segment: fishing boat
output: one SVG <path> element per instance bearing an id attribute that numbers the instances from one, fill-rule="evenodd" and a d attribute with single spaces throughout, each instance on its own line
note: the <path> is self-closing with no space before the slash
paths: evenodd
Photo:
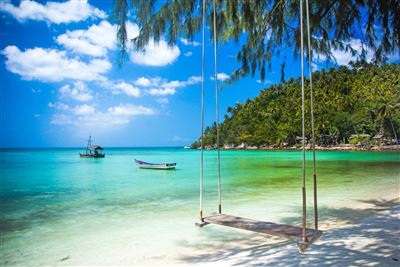
<path id="1" fill-rule="evenodd" d="M 150 163 L 138 160 L 135 159 L 135 163 L 140 167 L 138 168 L 149 169 L 167 170 L 175 169 L 176 165 L 176 163 Z"/>
<path id="2" fill-rule="evenodd" d="M 105 156 L 105 154 L 98 151 L 102 150 L 104 149 L 100 146 L 96 145 L 92 145 L 92 142 L 91 137 L 90 135 L 87 144 L 87 146 L 85 152 L 81 153 L 79 153 L 81 158 L 104 158 Z"/>

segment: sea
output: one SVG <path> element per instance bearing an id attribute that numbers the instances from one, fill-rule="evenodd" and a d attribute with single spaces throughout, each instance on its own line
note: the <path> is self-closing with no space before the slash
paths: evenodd
<path id="1" fill-rule="evenodd" d="M 0 149 L 1 188 L 0 249 L 0 266 L 57 266 L 177 264 L 191 264 L 203 260 L 207 252 L 213 249 L 220 250 L 230 242 L 243 242 L 254 233 L 213 225 L 198 228 L 194 224 L 199 221 L 199 204 L 200 151 L 180 148 L 105 148 L 105 158 L 79 158 L 80 149 L 72 148 L 52 149 Z M 301 225 L 302 151 L 233 151 L 221 151 L 221 181 L 222 213 L 274 222 Z M 378 201 L 383 196 L 398 196 L 400 185 L 400 154 L 395 152 L 351 152 L 317 151 L 316 159 L 318 207 L 321 220 L 338 219 L 341 209 L 362 203 Z M 216 151 L 204 151 L 203 213 L 207 214 L 218 211 L 218 176 Z M 312 154 L 307 151 L 307 218 L 309 227 L 313 226 L 313 213 Z M 134 159 L 150 162 L 177 162 L 176 170 L 152 170 L 140 169 L 134 164 Z"/>

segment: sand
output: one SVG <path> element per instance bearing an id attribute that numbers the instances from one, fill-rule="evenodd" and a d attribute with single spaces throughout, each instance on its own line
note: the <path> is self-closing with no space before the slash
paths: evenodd
<path id="1" fill-rule="evenodd" d="M 330 212 L 329 218 L 322 220 L 319 228 L 324 231 L 320 239 L 316 242 L 303 254 L 299 253 L 295 241 L 272 237 L 253 234 L 248 235 L 244 238 L 240 238 L 231 244 L 208 244 L 208 246 L 200 247 L 198 255 L 181 259 L 186 263 L 194 264 L 202 266 L 400 266 L 400 203 L 399 198 L 389 200 L 384 198 L 379 200 L 361 201 L 359 206 L 351 207 L 333 208 Z"/>

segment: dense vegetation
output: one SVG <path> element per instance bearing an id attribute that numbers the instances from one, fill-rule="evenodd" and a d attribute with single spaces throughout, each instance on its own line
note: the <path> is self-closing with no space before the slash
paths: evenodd
<path id="1" fill-rule="evenodd" d="M 368 64 L 364 62 L 351 64 L 351 68 L 346 67 L 334 68 L 327 70 L 318 71 L 313 74 L 314 94 L 314 108 L 316 136 L 323 135 L 336 136 L 339 143 L 347 143 L 352 134 L 368 134 L 372 136 L 380 134 L 390 140 L 396 136 L 400 129 L 400 66 L 395 64 L 379 66 L 374 64 Z M 232 145 L 237 146 L 243 143 L 249 146 L 290 146 L 296 143 L 296 136 L 301 136 L 301 80 L 291 78 L 285 82 L 274 85 L 261 91 L 259 95 L 252 100 L 248 100 L 243 104 L 238 103 L 233 107 L 229 107 L 223 123 L 220 124 L 220 135 L 221 145 Z M 205 129 L 204 146 L 214 146 L 216 142 L 216 124 Z M 309 88 L 306 86 L 306 134 L 309 139 L 311 130 L 310 121 Z M 197 141 L 191 145 L 195 148 L 199 146 L 201 142 Z"/>

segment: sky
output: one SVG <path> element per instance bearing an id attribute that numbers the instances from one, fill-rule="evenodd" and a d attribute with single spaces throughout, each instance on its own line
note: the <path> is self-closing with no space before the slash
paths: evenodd
<path id="1" fill-rule="evenodd" d="M 0 44 L 1 112 L 0 147 L 77 147 L 84 146 L 90 134 L 98 145 L 122 147 L 175 146 L 190 145 L 201 134 L 201 36 L 197 36 L 192 40 L 180 39 L 174 47 L 168 47 L 164 40 L 157 44 L 150 42 L 143 51 L 128 50 L 128 59 L 120 68 L 118 64 L 119 52 L 116 40 L 116 25 L 107 17 L 113 10 L 112 1 L 66 1 L 60 2 L 12 1 L 2 0 L 0 4 Z M 284 49 L 279 57 L 273 58 L 271 70 L 262 84 L 258 76 L 244 78 L 229 86 L 222 83 L 239 65 L 235 58 L 239 45 L 229 42 L 218 46 L 218 81 L 220 85 L 220 122 L 226 112 L 227 107 L 254 97 L 264 88 L 280 81 L 280 66 L 286 56 L 285 78 L 298 77 L 300 73 L 300 61 L 293 57 L 293 49 Z M 213 44 L 207 38 L 205 49 L 206 66 L 205 123 L 209 126 L 215 119 L 215 92 L 213 76 Z M 345 65 L 356 58 L 346 52 L 332 51 L 336 59 L 335 65 Z M 127 25 L 128 39 L 137 36 L 139 29 L 133 13 Z M 313 70 L 333 66 L 320 60 L 313 62 Z M 354 39 L 349 42 L 356 50 L 361 44 L 360 40 Z"/>

